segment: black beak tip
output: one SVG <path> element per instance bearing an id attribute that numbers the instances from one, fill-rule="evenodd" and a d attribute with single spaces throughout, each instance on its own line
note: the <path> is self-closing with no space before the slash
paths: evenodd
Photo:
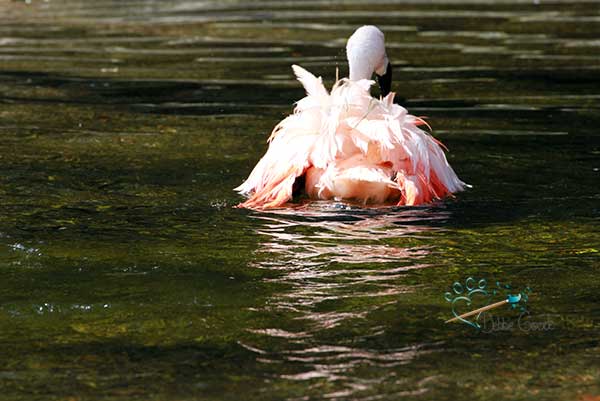
<path id="1" fill-rule="evenodd" d="M 377 77 L 378 83 L 380 87 L 381 95 L 383 97 L 387 96 L 390 92 L 391 91 L 392 73 L 392 67 L 391 63 L 388 62 L 388 63 L 385 74 L 381 76 L 377 75 Z"/>

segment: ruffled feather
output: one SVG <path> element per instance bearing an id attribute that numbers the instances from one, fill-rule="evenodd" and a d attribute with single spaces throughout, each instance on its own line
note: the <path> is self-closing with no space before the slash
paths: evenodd
<path id="1" fill-rule="evenodd" d="M 405 108 L 393 103 L 393 93 L 380 100 L 372 98 L 369 91 L 374 82 L 369 80 L 351 81 L 343 78 L 335 83 L 329 94 L 320 79 L 298 66 L 292 66 L 294 72 L 306 91 L 306 97 L 297 102 L 294 113 L 283 120 L 275 127 L 269 139 L 269 148 L 245 182 L 235 190 L 250 196 L 240 207 L 265 208 L 282 206 L 292 198 L 294 185 L 299 177 L 304 176 L 306 193 L 314 199 L 352 199 L 368 203 L 394 202 L 399 205 L 417 205 L 447 196 L 464 189 L 466 184 L 458 178 L 446 159 L 441 143 L 417 126 L 425 124 L 422 119 L 408 114 Z"/>

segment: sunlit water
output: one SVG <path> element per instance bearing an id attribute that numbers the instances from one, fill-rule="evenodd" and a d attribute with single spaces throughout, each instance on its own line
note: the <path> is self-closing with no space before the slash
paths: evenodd
<path id="1" fill-rule="evenodd" d="M 0 400 L 253 400 L 542 399 L 595 400 L 600 396 L 600 277 L 599 191 L 600 147 L 600 6 L 592 1 L 281 1 L 41 1 L 0 3 Z M 233 208 L 241 199 L 234 191 L 266 149 L 267 134 L 303 94 L 289 67 L 294 62 L 323 77 L 327 85 L 346 72 L 344 41 L 359 24 L 377 24 L 385 31 L 399 102 L 416 115 L 427 116 L 436 136 L 448 146 L 450 162 L 462 179 L 474 186 L 455 198 L 417 208 L 370 208 L 331 202 L 302 203 L 270 212 L 255 212 Z M 453 313 L 443 293 L 469 276 L 530 288 L 529 321 L 552 321 L 542 330 L 528 326 L 479 332 L 464 324 L 443 324 Z"/>

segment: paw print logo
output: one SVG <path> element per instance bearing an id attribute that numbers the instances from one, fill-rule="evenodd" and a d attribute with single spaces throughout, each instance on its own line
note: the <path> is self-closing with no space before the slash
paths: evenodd
<path id="1" fill-rule="evenodd" d="M 526 304 L 528 300 L 528 294 L 532 291 L 528 286 L 522 292 L 515 292 L 510 285 L 501 284 L 498 280 L 494 289 L 488 289 L 487 282 L 484 278 L 478 281 L 471 277 L 465 280 L 464 284 L 460 282 L 455 282 L 452 286 L 452 291 L 444 293 L 445 299 L 452 304 L 452 312 L 455 317 L 445 322 L 460 321 L 477 329 L 481 329 L 479 322 L 480 318 L 485 311 L 504 305 L 508 305 L 513 309 L 519 309 L 522 313 L 526 311 Z M 491 303 L 493 297 L 501 295 L 502 301 Z M 483 304 L 484 306 L 474 309 L 474 307 Z M 472 316 L 471 320 L 465 319 Z M 469 311 L 465 313 L 460 313 L 462 312 Z"/>
<path id="2" fill-rule="evenodd" d="M 462 317 L 460 311 L 465 312 L 472 309 L 472 304 L 476 303 L 489 303 L 489 300 L 495 291 L 489 292 L 487 288 L 487 281 L 484 279 L 476 280 L 470 277 L 465 280 L 464 284 L 456 281 L 452 286 L 452 291 L 444 294 L 445 299 L 452 304 L 452 312 L 456 319 L 477 329 L 481 327 L 478 322 L 481 313 L 476 314 L 474 320 L 468 320 Z"/>

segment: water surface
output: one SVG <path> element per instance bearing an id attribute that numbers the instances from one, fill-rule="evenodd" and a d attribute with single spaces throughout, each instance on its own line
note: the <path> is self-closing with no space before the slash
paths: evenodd
<path id="1" fill-rule="evenodd" d="M 0 1 L 0 361 L 0 400 L 247 400 L 548 399 L 591 400 L 600 397 L 599 219 L 600 119 L 600 7 L 587 1 L 282 1 L 53 1 Z M 323 77 L 328 86 L 335 80 L 336 68 L 346 75 L 344 41 L 359 24 L 378 24 L 385 32 L 399 100 L 412 114 L 427 116 L 436 136 L 449 147 L 448 158 L 460 177 L 474 187 L 452 199 L 414 208 L 370 208 L 320 201 L 269 212 L 256 212 L 232 208 L 242 199 L 234 192 L 266 149 L 266 140 L 273 126 L 289 112 L 303 93 L 289 66 L 296 63 Z M 551 320 L 551 329 L 478 332 L 466 325 L 444 323 L 452 314 L 444 295 L 453 282 L 470 276 L 530 288 L 530 321 Z"/>

